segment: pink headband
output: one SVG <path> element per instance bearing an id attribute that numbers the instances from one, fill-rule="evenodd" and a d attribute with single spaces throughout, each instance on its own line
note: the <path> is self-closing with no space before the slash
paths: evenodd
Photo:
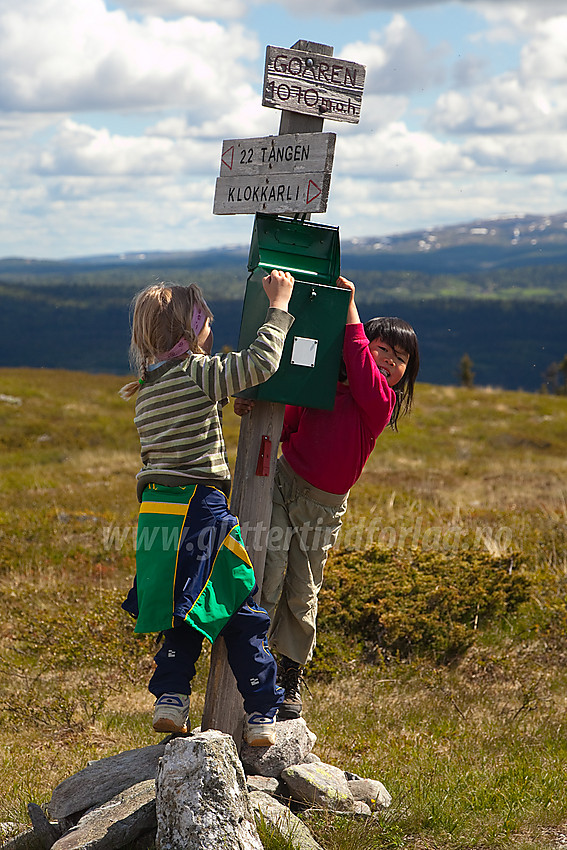
<path id="1" fill-rule="evenodd" d="M 163 361 L 182 356 L 190 350 L 190 345 L 183 336 L 169 351 L 159 354 L 159 359 Z M 193 312 L 191 323 L 191 327 L 197 338 L 205 324 L 206 318 L 206 314 L 203 308 L 199 306 L 195 306 Z"/>
<path id="2" fill-rule="evenodd" d="M 159 354 L 158 356 L 161 361 L 172 359 L 183 356 L 185 354 L 190 350 L 190 346 L 188 341 L 182 337 L 169 351 Z"/>
<path id="3" fill-rule="evenodd" d="M 194 308 L 191 323 L 191 327 L 197 337 L 198 337 L 205 324 L 206 318 L 206 314 L 204 309 L 201 306 L 197 305 Z"/>

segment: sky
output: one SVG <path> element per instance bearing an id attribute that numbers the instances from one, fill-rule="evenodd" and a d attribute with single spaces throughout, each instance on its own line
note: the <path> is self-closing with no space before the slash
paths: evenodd
<path id="1" fill-rule="evenodd" d="M 324 130 L 337 135 L 328 210 L 312 220 L 339 227 L 342 238 L 375 237 L 503 215 L 556 213 L 567 210 L 567 5 L 564 0 L 279 0 L 17 0 L 0 1 L 0 256 L 53 259 L 136 252 L 201 250 L 249 243 L 253 215 L 213 215 L 212 208 L 223 140 L 277 135 L 281 112 L 261 105 L 266 46 L 289 47 L 301 38 L 332 46 L 336 57 L 367 66 L 359 124 L 325 120 Z"/>

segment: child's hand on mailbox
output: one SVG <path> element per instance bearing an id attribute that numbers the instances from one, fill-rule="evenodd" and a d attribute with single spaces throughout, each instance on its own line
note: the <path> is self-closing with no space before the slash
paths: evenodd
<path id="1" fill-rule="evenodd" d="M 263 287 L 269 299 L 270 307 L 275 307 L 287 311 L 293 288 L 294 282 L 294 278 L 289 272 L 285 272 L 278 270 L 273 270 L 271 273 L 263 278 Z"/>
<path id="2" fill-rule="evenodd" d="M 247 414 L 253 409 L 255 402 L 251 399 L 241 398 L 237 397 L 234 401 L 234 411 L 238 416 L 242 416 Z"/>
<path id="3" fill-rule="evenodd" d="M 349 289 L 351 293 L 351 300 L 355 299 L 354 298 L 355 290 L 355 285 L 349 280 L 341 276 L 336 280 L 336 285 L 341 288 Z"/>
<path id="4" fill-rule="evenodd" d="M 344 288 L 350 291 L 350 298 L 346 321 L 347 324 L 357 324 L 361 322 L 355 302 L 355 286 L 351 281 L 341 276 L 337 280 L 337 287 Z"/>

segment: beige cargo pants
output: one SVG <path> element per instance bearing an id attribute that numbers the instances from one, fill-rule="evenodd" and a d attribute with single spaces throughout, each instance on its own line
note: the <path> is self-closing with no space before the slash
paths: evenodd
<path id="1" fill-rule="evenodd" d="M 320 490 L 295 474 L 283 456 L 278 459 L 274 484 L 271 526 L 268 539 L 260 606 L 267 610 L 271 620 L 268 641 L 271 649 L 302 665 L 311 660 L 316 642 L 316 626 L 318 595 L 322 585 L 324 566 L 330 550 L 336 542 L 342 523 L 341 519 L 346 510 L 348 494 L 336 495 Z"/>

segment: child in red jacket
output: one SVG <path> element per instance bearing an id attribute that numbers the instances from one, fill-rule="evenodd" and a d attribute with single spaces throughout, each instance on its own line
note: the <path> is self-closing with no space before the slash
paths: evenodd
<path id="1" fill-rule="evenodd" d="M 271 625 L 268 635 L 270 648 L 280 654 L 279 682 L 285 690 L 285 698 L 278 711 L 279 720 L 301 717 L 302 706 L 300 688 L 304 666 L 312 659 L 316 638 L 317 599 L 323 580 L 323 570 L 329 551 L 337 540 L 350 489 L 360 476 L 380 434 L 389 423 L 395 430 L 399 416 L 410 412 L 414 387 L 419 367 L 419 352 L 416 334 L 408 323 L 398 318 L 376 318 L 362 325 L 355 302 L 355 285 L 341 276 L 336 284 L 351 291 L 346 324 L 342 363 L 333 411 L 287 405 L 281 438 L 282 454 L 278 460 L 274 484 L 270 540 L 267 552 L 260 604 L 269 613 Z M 235 410 L 240 416 L 252 409 L 253 401 L 235 399 Z"/>

